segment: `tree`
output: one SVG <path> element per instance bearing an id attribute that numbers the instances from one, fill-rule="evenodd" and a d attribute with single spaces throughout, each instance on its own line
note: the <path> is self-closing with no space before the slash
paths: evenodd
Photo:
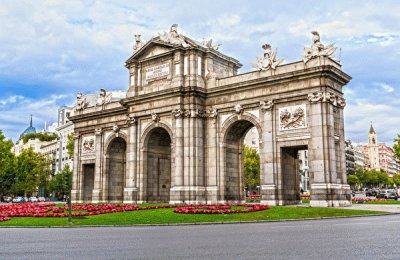
<path id="1" fill-rule="evenodd" d="M 245 187 L 248 187 L 249 190 L 255 190 L 256 186 L 260 186 L 260 157 L 256 149 L 251 149 L 251 148 L 245 145 L 244 148 L 244 171 Z"/>
<path id="2" fill-rule="evenodd" d="M 11 188 L 14 182 L 15 174 L 15 156 L 11 149 L 13 146 L 12 140 L 6 140 L 4 135 L 0 129 L 0 196 L 7 195 L 11 193 Z"/>
<path id="3" fill-rule="evenodd" d="M 398 158 L 400 158 L 400 134 L 398 134 L 394 141 L 395 142 L 393 146 L 393 149 Z"/>
<path id="4" fill-rule="evenodd" d="M 381 169 L 381 170 L 377 172 L 378 184 L 385 185 L 385 184 L 389 184 L 389 179 L 388 175 L 386 171 Z"/>
<path id="5" fill-rule="evenodd" d="M 355 175 L 349 175 L 347 179 L 348 184 L 352 186 L 354 190 L 354 188 L 355 186 L 360 183 L 360 182 L 357 176 Z"/>
<path id="6" fill-rule="evenodd" d="M 69 158 L 72 158 L 73 160 L 74 154 L 74 137 L 72 133 L 67 136 L 67 143 L 66 147 Z"/>
<path id="7" fill-rule="evenodd" d="M 31 195 L 36 192 L 38 188 L 46 188 L 48 180 L 51 173 L 50 162 L 46 157 L 33 151 L 30 147 L 29 149 L 23 150 L 17 158 L 16 163 L 16 171 L 14 183 L 12 187 L 13 193 L 17 195 Z"/>
<path id="8" fill-rule="evenodd" d="M 398 173 L 392 176 L 394 177 L 392 178 L 395 185 L 396 184 L 398 186 L 400 186 L 400 173 Z"/>
<path id="9" fill-rule="evenodd" d="M 66 197 L 69 193 L 69 183 L 70 175 L 72 175 L 72 171 L 70 169 L 68 165 L 66 165 L 61 172 L 60 172 L 54 176 L 49 185 L 49 191 L 56 197 L 61 200 L 65 195 Z"/>
<path id="10" fill-rule="evenodd" d="M 39 141 L 44 142 L 48 142 L 56 139 L 57 137 L 57 135 L 56 134 L 42 133 L 28 133 L 30 134 L 25 134 L 22 138 L 24 144 L 28 142 L 28 140 L 33 139 L 39 139 Z"/>

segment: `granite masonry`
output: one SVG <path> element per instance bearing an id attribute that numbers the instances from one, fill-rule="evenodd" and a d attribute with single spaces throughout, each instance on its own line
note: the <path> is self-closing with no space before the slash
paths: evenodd
<path id="1" fill-rule="evenodd" d="M 125 98 L 116 101 L 103 88 L 95 101 L 87 101 L 85 95 L 78 94 L 75 114 L 70 118 L 75 125 L 75 145 L 73 187 L 73 202 L 117 202 L 132 203 L 155 202 L 180 203 L 213 203 L 243 202 L 245 198 L 243 180 L 243 140 L 248 130 L 255 126 L 259 136 L 262 202 L 271 205 L 285 205 L 298 203 L 300 186 L 297 151 L 308 149 L 311 198 L 311 205 L 327 207 L 351 205 L 350 189 L 346 181 L 343 112 L 345 105 L 342 89 L 351 79 L 333 58 L 335 46 L 321 44 L 318 32 L 313 32 L 313 42 L 310 48 L 306 47 L 301 61 L 286 64 L 276 57 L 276 52 L 267 44 L 263 45 L 264 55 L 256 60 L 255 71 L 242 74 L 236 73 L 241 66 L 238 61 L 221 53 L 212 41 L 198 42 L 177 33 L 177 25 L 173 25 L 168 32 L 159 35 L 146 42 L 137 34 L 133 53 L 125 65 L 129 72 L 129 88 Z"/>

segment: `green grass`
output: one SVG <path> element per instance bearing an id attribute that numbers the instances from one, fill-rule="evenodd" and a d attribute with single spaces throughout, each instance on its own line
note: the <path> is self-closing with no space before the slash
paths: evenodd
<path id="1" fill-rule="evenodd" d="M 331 208 L 294 207 L 288 207 L 276 206 L 268 210 L 248 213 L 226 214 L 178 214 L 173 212 L 173 209 L 166 209 L 144 210 L 100 215 L 84 217 L 73 218 L 73 222 L 72 226 L 85 225 L 130 225 L 153 224 L 168 224 L 189 223 L 212 222 L 258 221 L 281 220 L 292 219 L 315 218 L 359 215 L 378 214 L 383 212 Z M 68 218 L 44 218 L 22 217 L 13 217 L 10 221 L 0 222 L 0 227 L 5 226 L 68 226 Z"/>

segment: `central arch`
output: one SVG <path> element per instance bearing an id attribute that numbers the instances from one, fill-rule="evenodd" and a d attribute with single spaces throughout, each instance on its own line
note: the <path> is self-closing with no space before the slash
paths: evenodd
<path id="1" fill-rule="evenodd" d="M 147 162 L 146 165 L 147 171 L 145 183 L 146 183 L 146 198 L 147 202 L 170 202 L 171 176 L 171 138 L 169 133 L 163 127 L 154 127 L 148 134 L 145 157 Z"/>
<path id="2" fill-rule="evenodd" d="M 225 201 L 234 202 L 240 202 L 245 201 L 244 170 L 244 140 L 246 135 L 251 128 L 255 127 L 259 130 L 259 125 L 252 118 L 244 117 L 240 119 L 234 118 L 233 117 L 226 128 L 224 139 L 224 147 L 225 169 L 223 179 L 223 187 L 220 188 L 223 190 L 223 195 L 222 199 Z"/>

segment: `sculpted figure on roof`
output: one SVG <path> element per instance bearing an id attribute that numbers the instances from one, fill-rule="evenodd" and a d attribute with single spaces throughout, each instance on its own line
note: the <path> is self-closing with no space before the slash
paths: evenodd
<path id="1" fill-rule="evenodd" d="M 312 31 L 313 37 L 312 36 L 313 43 L 311 47 L 304 47 L 304 52 L 303 59 L 304 63 L 306 63 L 311 59 L 321 56 L 326 56 L 331 58 L 334 59 L 334 54 L 336 50 L 336 48 L 333 43 L 326 46 L 324 46 L 320 41 L 320 36 L 318 32 L 316 31 Z"/>
<path id="2" fill-rule="evenodd" d="M 182 45 L 182 47 L 188 47 L 189 45 L 184 38 L 184 37 L 178 34 L 177 29 L 178 25 L 177 24 L 173 24 L 170 29 L 170 32 L 166 33 L 165 31 L 164 33 L 159 35 L 160 36 L 160 40 L 170 43 L 178 45 Z"/>
<path id="3" fill-rule="evenodd" d="M 265 71 L 270 69 L 274 69 L 283 62 L 283 59 L 277 60 L 276 57 L 277 50 L 273 51 L 270 45 L 269 44 L 265 44 L 261 47 L 264 49 L 264 56 L 260 58 L 261 57 L 257 57 L 257 63 L 252 66 L 257 70 L 261 71 L 261 70 Z"/>

